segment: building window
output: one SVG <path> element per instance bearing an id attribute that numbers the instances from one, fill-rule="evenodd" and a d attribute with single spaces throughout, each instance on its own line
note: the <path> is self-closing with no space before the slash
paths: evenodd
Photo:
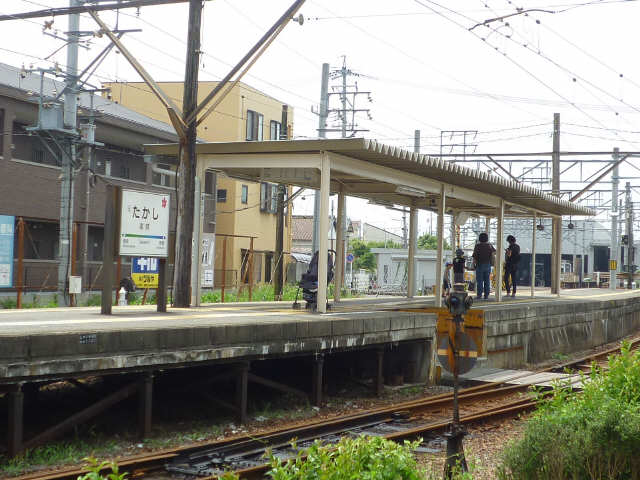
<path id="1" fill-rule="evenodd" d="M 247 204 L 248 202 L 248 186 L 246 185 L 242 185 L 241 190 L 241 203 L 243 204 Z"/>
<path id="2" fill-rule="evenodd" d="M 257 112 L 251 110 L 247 110 L 246 141 L 263 141 L 263 136 L 264 116 Z"/>
<path id="3" fill-rule="evenodd" d="M 271 120 L 270 123 L 270 139 L 273 140 L 280 140 L 281 130 L 281 123 L 273 120 Z"/>
<path id="4" fill-rule="evenodd" d="M 221 203 L 225 203 L 227 200 L 227 190 L 225 189 L 218 189 L 217 192 L 217 202 Z"/>
<path id="5" fill-rule="evenodd" d="M 37 163 L 44 163 L 45 161 L 45 154 L 44 150 L 33 148 L 32 150 L 31 161 Z"/>
<path id="6" fill-rule="evenodd" d="M 267 183 L 260 183 L 260 212 L 264 212 L 268 211 L 270 199 L 269 191 L 271 186 Z"/>
<path id="7" fill-rule="evenodd" d="M 276 213 L 277 189 L 277 185 L 272 184 L 268 183 L 261 183 L 260 188 L 260 211 L 270 213 Z"/>
<path id="8" fill-rule="evenodd" d="M 0 157 L 2 157 L 4 149 L 4 121 L 5 113 L 4 109 L 0 109 Z"/>
<path id="9" fill-rule="evenodd" d="M 162 186 L 168 187 L 172 187 L 173 185 L 172 179 L 175 177 L 165 174 L 153 172 L 152 179 L 152 184 Z M 158 163 L 157 166 L 159 169 L 166 170 L 171 170 L 171 165 Z"/>
<path id="10" fill-rule="evenodd" d="M 125 165 L 121 165 L 120 168 L 120 173 L 119 178 L 128 179 L 130 179 L 130 170 L 129 166 Z"/>

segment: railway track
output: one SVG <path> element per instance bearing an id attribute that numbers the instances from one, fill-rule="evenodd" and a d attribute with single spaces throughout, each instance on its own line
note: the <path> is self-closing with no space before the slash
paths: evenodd
<path id="1" fill-rule="evenodd" d="M 233 439 L 158 451 L 148 455 L 142 455 L 118 460 L 121 471 L 129 471 L 129 478 L 142 478 L 150 476 L 178 474 L 213 480 L 226 470 L 233 470 L 243 478 L 261 478 L 268 469 L 264 459 L 264 453 L 268 448 L 274 456 L 284 459 L 292 457 L 318 439 L 329 444 L 337 442 L 344 435 L 374 435 L 397 441 L 433 436 L 443 432 L 451 422 L 452 394 L 446 393 L 424 399 L 418 399 L 328 420 L 313 422 L 297 427 L 270 431 L 257 436 L 245 436 Z M 468 425 L 504 417 L 510 417 L 535 409 L 536 401 L 528 392 L 533 383 L 526 382 L 527 373 L 506 378 L 498 382 L 484 384 L 461 390 L 459 398 L 461 423 Z M 608 356 L 619 351 L 620 347 L 609 349 L 534 372 L 590 371 L 592 362 L 603 363 Z M 87 470 L 76 468 L 45 472 L 23 476 L 20 480 L 74 480 Z M 640 348 L 640 337 L 631 342 L 633 349 Z M 296 449 L 291 446 L 292 439 L 296 439 Z M 518 379 L 520 384 L 509 384 Z"/>

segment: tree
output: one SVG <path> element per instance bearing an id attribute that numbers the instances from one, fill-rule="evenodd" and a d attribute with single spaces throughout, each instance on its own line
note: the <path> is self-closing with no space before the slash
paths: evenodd
<path id="1" fill-rule="evenodd" d="M 437 242 L 438 240 L 436 236 L 426 233 L 418 237 L 417 241 L 417 245 L 418 249 L 437 250 Z M 444 244 L 444 250 L 449 250 L 451 247 L 445 239 Z"/>
<path id="2" fill-rule="evenodd" d="M 356 270 L 361 269 L 372 271 L 376 269 L 376 263 L 374 254 L 371 253 L 369 244 L 359 239 L 352 239 L 349 245 L 354 256 L 353 268 Z"/>

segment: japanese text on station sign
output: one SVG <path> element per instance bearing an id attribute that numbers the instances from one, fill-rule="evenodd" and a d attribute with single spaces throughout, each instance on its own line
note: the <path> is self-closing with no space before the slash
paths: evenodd
<path id="1" fill-rule="evenodd" d="M 159 268 L 158 259 L 153 257 L 133 257 L 131 262 L 132 272 L 132 279 L 137 288 L 158 288 Z"/>
<path id="2" fill-rule="evenodd" d="M 127 190 L 122 190 L 122 199 L 120 233 L 120 255 L 166 257 L 168 252 L 168 237 L 170 208 L 168 195 Z"/>

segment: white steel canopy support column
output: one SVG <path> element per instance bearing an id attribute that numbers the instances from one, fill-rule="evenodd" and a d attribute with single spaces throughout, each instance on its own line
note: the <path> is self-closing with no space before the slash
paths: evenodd
<path id="1" fill-rule="evenodd" d="M 436 307 L 442 307 L 443 262 L 444 240 L 444 221 L 446 198 L 444 185 L 442 185 L 440 191 L 440 196 L 438 206 L 437 229 L 436 235 L 437 237 L 437 248 L 436 271 L 436 284 L 434 289 L 435 301 Z"/>
<path id="2" fill-rule="evenodd" d="M 323 152 L 321 160 L 321 166 L 320 170 L 321 174 L 319 196 L 320 194 L 320 216 L 319 220 L 318 259 L 318 277 L 317 308 L 318 312 L 322 313 L 326 313 L 327 293 L 327 275 L 328 243 L 329 219 L 330 187 L 330 168 L 331 162 L 329 156 Z"/>
<path id="3" fill-rule="evenodd" d="M 344 244 L 344 233 L 345 200 L 345 196 L 342 190 L 338 193 L 338 203 L 336 225 L 336 258 L 335 262 L 334 293 L 334 301 L 339 303 L 341 295 L 342 282 L 344 275 L 344 261 L 345 257 Z"/>
<path id="4" fill-rule="evenodd" d="M 495 291 L 496 301 L 498 302 L 502 301 L 502 291 L 503 271 L 504 259 L 505 255 L 504 250 L 504 200 L 500 200 L 500 205 L 497 212 L 497 222 L 496 247 L 497 251 L 496 254 L 495 271 L 494 275 L 495 279 Z"/>
<path id="5" fill-rule="evenodd" d="M 418 222 L 417 208 L 411 207 L 410 211 L 409 226 L 409 237 L 408 254 L 407 297 L 410 298 L 414 298 L 415 293 L 416 274 L 415 276 L 416 269 L 415 256 L 417 240 L 417 220 Z"/>
<path id="6" fill-rule="evenodd" d="M 536 247 L 537 215 L 535 211 L 533 215 L 532 232 L 532 237 L 531 241 L 532 245 L 531 252 L 531 266 L 530 270 L 531 286 L 531 297 L 535 297 L 535 290 L 536 268 Z"/>

